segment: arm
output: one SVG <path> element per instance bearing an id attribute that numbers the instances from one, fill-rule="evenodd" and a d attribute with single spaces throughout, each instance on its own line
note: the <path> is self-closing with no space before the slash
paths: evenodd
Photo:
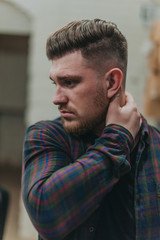
<path id="1" fill-rule="evenodd" d="M 116 183 L 120 176 L 124 174 L 130 170 L 129 159 L 129 154 L 130 150 L 133 145 L 133 140 L 129 133 L 124 129 L 120 129 L 120 127 L 116 126 L 109 127 L 105 129 L 103 135 L 96 141 L 95 145 L 91 146 L 86 153 L 78 159 L 73 164 L 65 165 L 68 161 L 65 152 L 61 150 L 60 159 L 61 162 L 59 166 L 56 158 L 59 154 L 57 149 L 62 149 L 62 145 L 52 138 L 46 128 L 41 126 L 37 126 L 30 128 L 26 136 L 25 145 L 25 155 L 23 185 L 23 195 L 26 207 L 33 222 L 39 233 L 46 239 L 62 239 L 91 215 L 91 213 L 97 209 L 103 197 Z M 43 142 L 40 137 L 43 135 Z"/>
<path id="2" fill-rule="evenodd" d="M 45 239 L 62 239 L 75 229 L 91 215 L 98 207 L 105 194 L 111 190 L 113 186 L 117 183 L 121 175 L 125 174 L 130 170 L 129 155 L 134 142 L 132 137 L 128 130 L 122 127 L 115 125 L 110 125 L 105 128 L 103 133 L 96 143 L 87 150 L 88 151 L 73 163 L 69 164 L 71 161 L 70 156 L 67 150 L 68 148 L 60 133 L 55 129 L 51 129 L 45 124 L 38 124 L 30 128 L 26 134 L 24 156 L 23 196 L 26 208 L 34 225 L 40 234 Z"/>

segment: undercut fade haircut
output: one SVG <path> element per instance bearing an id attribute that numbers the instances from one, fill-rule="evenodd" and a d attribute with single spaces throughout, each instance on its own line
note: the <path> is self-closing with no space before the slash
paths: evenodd
<path id="1" fill-rule="evenodd" d="M 65 54 L 73 52 L 77 50 L 81 51 L 82 55 L 86 60 L 88 65 L 97 70 L 101 74 L 105 73 L 108 70 L 113 67 L 117 67 L 121 69 L 123 73 L 124 77 L 123 83 L 125 83 L 127 64 L 127 43 L 126 39 L 114 23 L 99 19 L 95 19 L 91 20 L 74 21 L 65 26 L 54 33 L 47 39 L 46 49 L 46 53 L 49 60 L 53 60 L 55 58 L 59 58 L 65 55 Z"/>

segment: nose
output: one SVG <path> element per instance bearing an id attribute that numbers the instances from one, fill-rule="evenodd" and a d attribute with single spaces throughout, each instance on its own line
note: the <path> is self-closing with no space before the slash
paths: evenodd
<path id="1" fill-rule="evenodd" d="M 57 105 L 66 104 L 68 101 L 68 99 L 64 91 L 59 87 L 57 87 L 56 92 L 53 99 L 53 104 Z"/>

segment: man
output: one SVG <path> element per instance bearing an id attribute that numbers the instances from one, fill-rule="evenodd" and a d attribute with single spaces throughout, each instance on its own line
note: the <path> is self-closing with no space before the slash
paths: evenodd
<path id="1" fill-rule="evenodd" d="M 146 121 L 139 113 L 131 95 L 125 93 L 125 84 L 127 65 L 127 42 L 115 24 L 97 19 L 92 20 L 85 20 L 72 22 L 49 37 L 47 43 L 47 56 L 52 62 L 50 73 L 50 78 L 56 89 L 53 103 L 57 105 L 62 117 L 52 121 L 41 121 L 28 128 L 26 135 L 24 147 L 23 182 L 23 197 L 25 205 L 32 222 L 39 234 L 39 239 L 54 240 L 68 239 L 73 240 L 121 240 L 131 240 L 135 239 L 144 240 L 151 240 L 160 239 L 160 213 L 159 209 L 160 183 L 160 132 L 148 125 Z"/>

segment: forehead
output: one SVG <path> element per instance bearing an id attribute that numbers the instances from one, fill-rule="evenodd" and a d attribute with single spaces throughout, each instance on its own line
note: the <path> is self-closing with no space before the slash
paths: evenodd
<path id="1" fill-rule="evenodd" d="M 73 51 L 75 52 L 68 53 L 61 57 L 53 59 L 52 62 L 52 64 L 50 70 L 50 76 L 56 76 L 60 74 L 61 75 L 71 74 L 71 73 L 75 75 L 80 73 L 88 68 L 87 63 L 84 57 L 82 56 L 81 51 Z"/>

